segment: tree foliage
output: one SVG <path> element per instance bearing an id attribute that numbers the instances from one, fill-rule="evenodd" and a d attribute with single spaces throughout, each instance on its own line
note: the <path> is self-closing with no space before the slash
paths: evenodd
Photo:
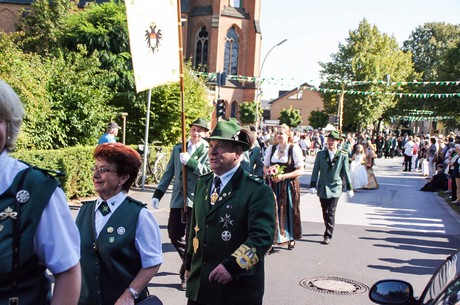
<path id="1" fill-rule="evenodd" d="M 240 120 L 242 124 L 248 124 L 255 123 L 256 121 L 256 116 L 257 108 L 259 113 L 258 116 L 259 120 L 263 115 L 263 110 L 260 103 L 258 102 L 251 101 L 247 101 L 240 104 L 239 117 Z M 258 108 L 257 106 L 256 108 L 256 103 L 258 103 Z"/>
<path id="2" fill-rule="evenodd" d="M 293 109 L 292 104 L 289 109 L 287 109 L 283 108 L 278 119 L 280 120 L 280 124 L 285 124 L 291 128 L 297 127 L 302 122 L 302 118 L 300 112 L 301 111 L 297 109 Z"/>
<path id="3" fill-rule="evenodd" d="M 339 51 L 332 55 L 332 61 L 320 64 L 322 68 L 321 73 L 322 77 L 330 82 L 322 85 L 330 88 L 341 90 L 349 90 L 373 92 L 396 91 L 396 86 L 384 86 L 372 83 L 373 80 L 384 80 L 388 74 L 392 81 L 406 81 L 414 79 L 417 75 L 414 70 L 410 53 L 403 52 L 398 46 L 395 38 L 379 32 L 377 27 L 368 23 L 365 18 L 359 25 L 357 29 L 349 32 L 349 36 L 346 40 L 346 44 L 339 44 Z M 386 115 L 388 111 L 397 106 L 398 98 L 394 96 L 378 94 L 373 96 L 358 94 L 344 94 L 344 126 L 354 127 L 358 124 L 369 124 L 375 122 Z M 330 104 L 324 109 L 332 110 L 337 108 L 338 98 L 328 94 L 323 94 L 325 104 Z M 358 86 L 353 83 L 347 84 L 351 81 L 369 82 Z M 337 85 L 336 80 L 340 80 L 342 85 Z"/>
<path id="4" fill-rule="evenodd" d="M 311 112 L 309 117 L 308 119 L 310 123 L 310 125 L 314 128 L 325 127 L 328 123 L 329 116 L 325 110 L 315 110 Z"/>
<path id="5" fill-rule="evenodd" d="M 435 22 L 431 23 L 426 23 L 422 26 L 417 27 L 411 34 L 408 40 L 404 41 L 404 49 L 411 52 L 414 65 L 416 70 L 422 74 L 418 80 L 428 82 L 452 80 L 457 80 L 460 73 L 460 25 L 447 24 L 443 22 Z M 457 110 L 460 105 L 460 97 L 440 99 L 434 98 L 428 98 L 417 101 L 412 105 L 405 107 L 409 109 L 421 109 L 433 111 L 437 116 L 449 116 L 453 118 L 445 122 L 447 126 L 453 128 L 457 127 L 460 122 L 459 112 Z M 425 93 L 449 93 L 458 92 L 458 86 L 442 86 L 430 84 L 423 86 L 414 86 L 410 89 L 414 92 Z"/>

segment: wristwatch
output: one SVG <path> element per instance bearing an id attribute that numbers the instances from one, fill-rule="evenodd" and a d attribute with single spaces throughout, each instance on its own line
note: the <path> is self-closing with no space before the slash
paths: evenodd
<path id="1" fill-rule="evenodd" d="M 139 297 L 139 294 L 134 288 L 130 287 L 128 289 L 132 295 L 132 296 L 136 301 Z"/>

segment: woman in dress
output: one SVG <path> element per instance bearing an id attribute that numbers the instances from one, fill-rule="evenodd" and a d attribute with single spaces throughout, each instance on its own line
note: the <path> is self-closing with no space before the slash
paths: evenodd
<path id="1" fill-rule="evenodd" d="M 370 140 L 363 142 L 363 146 L 365 150 L 366 168 L 368 184 L 363 188 L 366 189 L 375 189 L 379 188 L 378 182 L 377 181 L 373 170 L 374 160 L 376 157 L 375 149 L 373 145 Z"/>
<path id="2" fill-rule="evenodd" d="M 282 245 L 288 244 L 288 249 L 294 249 L 295 241 L 302 237 L 300 213 L 300 189 L 299 176 L 303 175 L 304 159 L 301 148 L 297 145 L 293 144 L 293 140 L 288 126 L 283 125 L 276 131 L 276 144 L 269 146 L 265 152 L 264 163 L 264 171 L 268 184 L 271 186 L 276 197 L 276 206 L 277 226 L 275 234 L 275 244 Z"/>
<path id="3" fill-rule="evenodd" d="M 350 165 L 350 171 L 352 183 L 353 188 L 355 192 L 359 189 L 363 188 L 368 185 L 368 181 L 367 174 L 365 165 L 366 163 L 366 159 L 363 146 L 359 143 L 356 148 L 356 151 L 352 158 L 352 161 Z"/>

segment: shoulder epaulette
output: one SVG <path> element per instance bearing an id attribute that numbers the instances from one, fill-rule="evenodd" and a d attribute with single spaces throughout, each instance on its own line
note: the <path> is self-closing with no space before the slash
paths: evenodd
<path id="1" fill-rule="evenodd" d="M 96 200 L 86 200 L 84 201 L 79 202 L 83 205 L 94 203 Z"/>
<path id="2" fill-rule="evenodd" d="M 61 177 L 66 175 L 60 171 L 51 170 L 47 169 L 40 168 L 36 166 L 34 166 L 24 161 L 20 160 L 19 161 L 27 165 L 28 166 L 33 168 L 33 169 L 41 171 L 49 175 L 54 177 L 61 176 Z"/>
<path id="3" fill-rule="evenodd" d="M 342 149 L 339 151 L 344 155 L 348 156 L 348 152 L 346 150 Z"/>
<path id="4" fill-rule="evenodd" d="M 146 207 L 147 205 L 147 204 L 137 200 L 129 196 L 125 197 L 130 200 L 129 201 L 137 205 L 142 207 Z"/>
<path id="5" fill-rule="evenodd" d="M 251 174 L 249 174 L 248 177 L 250 180 L 256 182 L 258 184 L 263 184 L 264 182 L 263 178 L 260 178 L 259 176 Z"/>

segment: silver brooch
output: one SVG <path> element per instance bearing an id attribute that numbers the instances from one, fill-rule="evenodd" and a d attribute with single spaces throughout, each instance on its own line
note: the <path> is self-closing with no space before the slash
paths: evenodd
<path id="1" fill-rule="evenodd" d="M 21 203 L 25 203 L 25 202 L 29 201 L 30 197 L 30 193 L 26 190 L 21 190 L 17 192 L 16 196 L 16 200 Z"/>

